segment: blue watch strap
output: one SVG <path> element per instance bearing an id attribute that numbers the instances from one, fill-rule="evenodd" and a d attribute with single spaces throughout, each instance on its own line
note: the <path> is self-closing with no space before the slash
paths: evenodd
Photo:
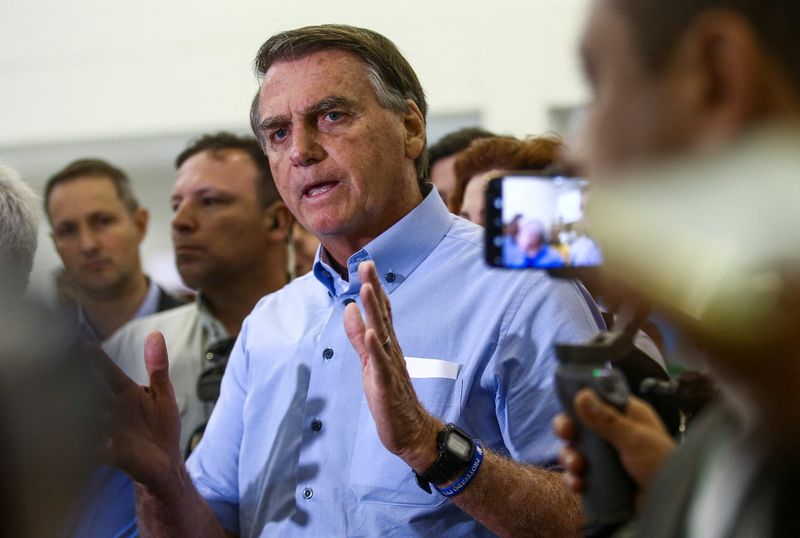
<path id="1" fill-rule="evenodd" d="M 475 448 L 472 460 L 462 475 L 453 482 L 450 486 L 442 488 L 435 485 L 433 486 L 438 492 L 446 497 L 452 497 L 457 495 L 462 492 L 467 485 L 473 480 L 481 466 L 484 456 L 484 452 L 480 443 L 478 440 L 473 440 Z"/>

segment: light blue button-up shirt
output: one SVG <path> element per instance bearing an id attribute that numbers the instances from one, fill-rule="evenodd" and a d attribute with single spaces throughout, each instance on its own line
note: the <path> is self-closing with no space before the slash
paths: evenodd
<path id="1" fill-rule="evenodd" d="M 554 464 L 559 443 L 551 432 L 550 421 L 559 408 L 552 383 L 556 362 L 553 343 L 584 341 L 598 331 L 598 313 L 576 283 L 554 280 L 542 272 L 492 270 L 483 263 L 482 228 L 450 214 L 434 189 L 410 214 L 348 259 L 349 282 L 317 259 L 313 271 L 261 300 L 244 324 L 224 376 L 221 395 L 202 441 L 187 464 L 193 481 L 227 529 L 246 537 L 255 536 L 482 536 L 490 533 L 438 493 L 426 494 L 416 484 L 411 469 L 381 445 L 363 393 L 360 362 L 342 327 L 345 303 L 359 298 L 358 263 L 373 260 L 392 303 L 395 329 L 418 397 L 428 411 L 447 422 L 456 423 L 490 449 L 528 463 L 546 466 Z"/>

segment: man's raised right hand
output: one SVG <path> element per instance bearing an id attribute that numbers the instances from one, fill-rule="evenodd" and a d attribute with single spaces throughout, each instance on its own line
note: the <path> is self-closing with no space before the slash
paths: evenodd
<path id="1" fill-rule="evenodd" d="M 101 456 L 104 462 L 122 469 L 135 481 L 154 492 L 164 489 L 176 469 L 184 466 L 180 448 L 180 416 L 172 385 L 169 379 L 169 364 L 165 342 L 162 333 L 153 332 L 146 337 L 144 349 L 144 359 L 149 379 L 149 387 L 141 386 L 132 381 L 99 347 L 91 354 L 106 388 L 106 414 L 108 418 L 105 443 L 101 450 Z"/>

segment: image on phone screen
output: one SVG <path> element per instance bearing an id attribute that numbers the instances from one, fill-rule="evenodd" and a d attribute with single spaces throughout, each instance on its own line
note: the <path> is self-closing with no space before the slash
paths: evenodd
<path id="1" fill-rule="evenodd" d="M 602 264 L 602 252 L 591 236 L 589 224 L 584 212 L 589 196 L 588 182 L 584 179 L 559 176 L 506 175 L 491 181 L 487 190 L 487 259 L 491 265 L 510 268 L 523 268 L 554 269 L 580 267 L 594 267 Z"/>

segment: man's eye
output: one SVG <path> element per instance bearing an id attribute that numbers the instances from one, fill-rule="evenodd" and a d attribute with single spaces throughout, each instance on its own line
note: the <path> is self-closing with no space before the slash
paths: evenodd
<path id="1" fill-rule="evenodd" d="M 325 118 L 330 121 L 335 121 L 333 122 L 340 120 L 343 116 L 344 115 L 340 112 L 336 111 L 330 111 L 325 114 Z"/>
<path id="2" fill-rule="evenodd" d="M 55 233 L 56 237 L 60 238 L 64 238 L 69 237 L 75 234 L 77 228 L 69 226 L 71 227 L 62 227 L 57 229 Z"/>
<path id="3" fill-rule="evenodd" d="M 217 198 L 207 197 L 201 199 L 201 203 L 205 206 L 209 207 L 212 206 L 219 204 L 221 200 Z"/>
<path id="4" fill-rule="evenodd" d="M 283 128 L 275 130 L 270 137 L 274 140 L 283 140 L 288 134 L 288 133 L 287 129 Z"/>

